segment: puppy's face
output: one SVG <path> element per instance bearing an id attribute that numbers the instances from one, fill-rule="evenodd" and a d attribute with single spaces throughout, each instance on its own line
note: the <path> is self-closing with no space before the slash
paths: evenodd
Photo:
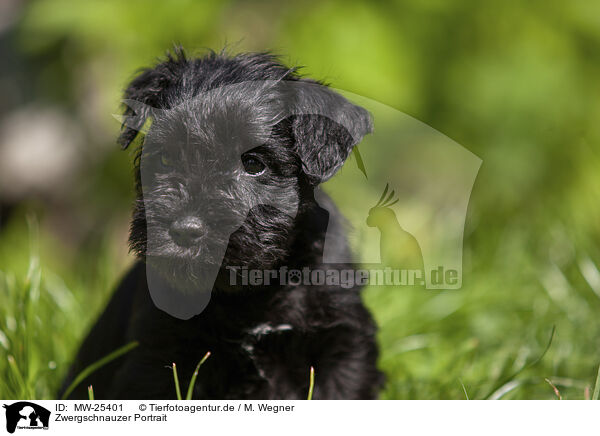
<path id="1" fill-rule="evenodd" d="M 211 288 L 219 268 L 227 266 L 247 266 L 253 268 L 270 268 L 286 256 L 299 201 L 301 161 L 292 151 L 293 138 L 285 134 L 285 122 L 280 121 L 278 116 L 282 111 L 273 91 L 248 89 L 252 85 L 235 85 L 204 93 L 173 108 L 156 112 L 142 148 L 139 163 L 141 189 L 136 218 L 145 220 L 146 234 L 131 232 L 132 244 L 145 244 L 145 259 L 181 290 L 188 291 L 203 287 Z"/>
<path id="2" fill-rule="evenodd" d="M 118 141 L 126 148 L 149 118 L 152 123 L 138 154 L 137 169 L 138 197 L 131 227 L 130 241 L 131 249 L 147 260 L 150 291 L 156 304 L 163 310 L 180 317 L 196 315 L 209 300 L 197 303 L 183 298 L 172 311 L 173 295 L 196 295 L 210 293 L 218 274 L 226 266 L 269 269 L 284 261 L 295 236 L 296 214 L 308 197 L 306 193 L 336 173 L 361 138 L 372 129 L 369 113 L 317 82 L 301 79 L 270 55 L 258 54 L 240 55 L 232 58 L 213 54 L 201 59 L 189 60 L 180 52 L 178 56 L 145 71 L 132 82 L 125 93 L 127 107 L 124 128 Z M 161 283 L 153 288 L 152 281 Z"/>

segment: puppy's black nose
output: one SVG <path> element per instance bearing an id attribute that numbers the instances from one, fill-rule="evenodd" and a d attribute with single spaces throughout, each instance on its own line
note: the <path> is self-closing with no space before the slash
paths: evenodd
<path id="1" fill-rule="evenodd" d="M 169 233 L 177 245 L 184 247 L 189 247 L 197 243 L 202 237 L 206 233 L 204 224 L 198 217 L 188 216 L 177 220 L 170 227 Z"/>

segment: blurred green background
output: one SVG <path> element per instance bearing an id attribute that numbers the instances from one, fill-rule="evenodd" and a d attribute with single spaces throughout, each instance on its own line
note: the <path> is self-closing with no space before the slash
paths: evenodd
<path id="1" fill-rule="evenodd" d="M 231 52 L 273 50 L 288 64 L 305 65 L 304 74 L 328 81 L 335 87 L 379 101 L 428 124 L 478 155 L 483 161 L 470 201 L 464 240 L 463 289 L 452 291 L 368 288 L 364 297 L 380 326 L 381 366 L 389 378 L 381 399 L 457 399 L 472 398 L 540 399 L 593 397 L 600 357 L 600 214 L 600 3 L 585 1 L 478 1 L 474 0 L 340 1 L 147 1 L 3 0 L 0 10 L 0 398 L 52 398 L 74 350 L 133 258 L 127 253 L 126 238 L 132 191 L 131 155 L 118 149 L 115 140 L 119 126 L 110 114 L 118 112 L 120 93 L 137 69 L 154 63 L 176 41 L 193 53 L 230 46 Z M 537 362 L 556 327 L 549 351 Z M 337 195 L 342 205 L 351 196 Z"/>

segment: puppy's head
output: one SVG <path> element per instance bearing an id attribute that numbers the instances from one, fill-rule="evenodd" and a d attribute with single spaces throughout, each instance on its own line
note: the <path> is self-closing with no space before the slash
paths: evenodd
<path id="1" fill-rule="evenodd" d="M 284 67 L 273 56 L 265 54 L 248 54 L 229 57 L 212 53 L 201 59 L 188 59 L 179 51 L 154 68 L 143 71 L 125 90 L 125 121 L 119 141 L 126 149 L 148 120 L 151 124 L 138 151 L 136 170 L 138 193 L 130 234 L 131 248 L 178 290 L 187 293 L 211 290 L 219 270 L 227 266 L 245 266 L 263 269 L 271 268 L 284 260 L 294 239 L 296 215 L 310 189 L 333 176 L 362 137 L 372 129 L 369 113 L 317 82 L 299 78 L 295 70 Z"/>

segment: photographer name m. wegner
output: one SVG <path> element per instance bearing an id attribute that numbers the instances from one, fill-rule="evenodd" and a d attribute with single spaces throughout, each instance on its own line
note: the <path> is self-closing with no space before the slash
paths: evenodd
<path id="1" fill-rule="evenodd" d="M 347 289 L 357 286 L 424 286 L 426 282 L 424 271 L 419 269 L 396 269 L 389 267 L 365 269 L 333 268 L 313 268 L 305 267 L 301 269 L 293 269 L 283 266 L 278 269 L 250 269 L 244 266 L 227 266 L 229 273 L 229 284 L 233 286 L 252 286 L 287 285 L 320 286 L 324 285 L 337 286 Z M 430 271 L 430 283 L 436 286 L 447 285 L 454 287 L 459 283 L 459 272 L 454 269 L 445 269 L 441 266 Z"/>

